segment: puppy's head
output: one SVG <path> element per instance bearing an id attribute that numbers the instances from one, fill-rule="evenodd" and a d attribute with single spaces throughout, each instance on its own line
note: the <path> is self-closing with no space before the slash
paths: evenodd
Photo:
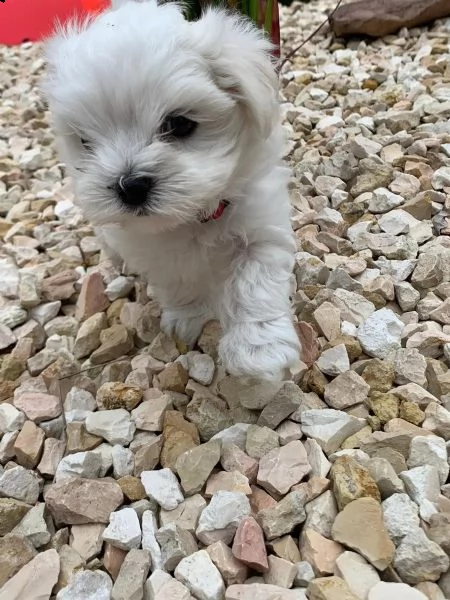
<path id="1" fill-rule="evenodd" d="M 276 78 L 269 55 L 271 47 L 263 35 L 247 22 L 219 11 L 209 10 L 198 22 L 185 22 L 180 8 L 172 2 L 159 6 L 153 1 L 117 0 L 111 10 L 81 24 L 73 24 L 57 33 L 47 46 L 47 75 L 43 88 L 53 116 L 62 154 L 75 181 L 77 197 L 87 217 L 94 223 L 122 222 L 138 218 L 155 228 L 171 227 L 198 219 L 199 214 L 212 212 L 221 200 L 238 191 L 252 160 L 271 133 L 278 119 L 276 92 Z"/>

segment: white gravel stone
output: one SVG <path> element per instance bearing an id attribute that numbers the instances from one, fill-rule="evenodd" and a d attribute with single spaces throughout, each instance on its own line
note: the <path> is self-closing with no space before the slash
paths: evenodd
<path id="1" fill-rule="evenodd" d="M 103 571 L 97 570 L 92 571 L 88 570 L 82 570 L 75 573 L 68 585 L 60 590 L 56 596 L 56 600 L 111 600 L 112 582 L 108 574 Z"/>
<path id="2" fill-rule="evenodd" d="M 400 473 L 399 476 L 403 481 L 407 492 L 413 501 L 420 505 L 425 499 L 433 503 L 438 501 L 440 487 L 439 474 L 435 466 L 426 465 L 424 466 L 416 467 L 404 472 Z"/>
<path id="3" fill-rule="evenodd" d="M 218 569 L 214 565 L 208 554 L 205 550 L 201 550 L 185 558 L 180 562 L 175 570 L 175 577 L 189 589 L 194 596 L 200 600 L 223 600 L 225 589 L 223 580 Z"/>
<path id="4" fill-rule="evenodd" d="M 28 539 L 33 545 L 37 549 L 48 543 L 51 539 L 51 535 L 44 517 L 45 503 L 39 503 L 32 507 L 17 526 L 13 530 L 11 533 Z"/>
<path id="5" fill-rule="evenodd" d="M 331 463 L 330 462 L 325 455 L 319 443 L 314 439 L 307 439 L 304 443 L 308 458 L 308 461 L 311 467 L 312 474 L 316 476 L 325 478 L 328 474 L 331 467 Z"/>
<path id="6" fill-rule="evenodd" d="M 120 298 L 126 298 L 133 288 L 134 287 L 135 279 L 132 277 L 119 276 L 111 281 L 105 289 L 105 293 L 108 299 L 112 302 Z"/>
<path id="7" fill-rule="evenodd" d="M 148 496 L 160 505 L 164 510 L 174 510 L 184 499 L 179 483 L 173 472 L 169 468 L 152 471 L 143 471 L 141 474 L 141 480 L 146 492 Z"/>
<path id="8" fill-rule="evenodd" d="M 242 450 L 245 451 L 246 442 L 248 429 L 252 426 L 246 423 L 238 423 L 219 432 L 212 437 L 211 440 L 221 440 L 222 444 L 231 443 L 237 446 Z"/>
<path id="9" fill-rule="evenodd" d="M 359 598 L 366 599 L 370 589 L 381 580 L 375 568 L 371 565 L 361 556 L 354 552 L 346 551 L 337 557 L 335 571 L 336 575 L 342 577 L 349 587 L 352 592 Z"/>
<path id="10" fill-rule="evenodd" d="M 418 505 L 410 499 L 408 495 L 404 493 L 398 493 L 391 496 L 382 502 L 383 518 L 389 535 L 396 545 L 407 535 L 417 529 L 420 523 Z"/>
<path id="11" fill-rule="evenodd" d="M 316 440 L 322 448 L 326 454 L 336 451 L 345 439 L 362 429 L 366 424 L 366 420 L 351 416 L 344 412 L 332 409 L 312 409 L 303 411 L 301 416 L 303 433 L 307 436 Z"/>
<path id="12" fill-rule="evenodd" d="M 99 453 L 91 451 L 73 453 L 64 457 L 63 457 L 56 469 L 55 477 L 55 481 L 59 481 L 73 477 L 81 477 L 90 479 L 94 479 L 99 477 L 102 470 L 102 461 Z"/>
<path id="13" fill-rule="evenodd" d="M 197 538 L 207 546 L 218 541 L 223 541 L 226 545 L 231 542 L 238 526 L 243 517 L 251 513 L 250 503 L 246 495 L 242 493 L 226 491 L 218 491 L 213 495 L 209 504 L 202 512 L 200 516 L 196 533 Z"/>
<path id="14" fill-rule="evenodd" d="M 145 600 L 192 600 L 192 597 L 188 588 L 164 571 L 157 569 L 150 576 L 145 585 Z"/>
<path id="15" fill-rule="evenodd" d="M 33 471 L 25 469 L 21 466 L 17 466 L 6 470 L 0 475 L 0 497 L 10 497 L 27 503 L 33 505 L 37 502 L 39 495 L 39 478 Z"/>
<path id="16" fill-rule="evenodd" d="M 350 363 L 346 348 L 344 344 L 341 344 L 324 351 L 316 362 L 319 369 L 326 374 L 334 377 L 347 371 L 350 369 Z"/>
<path id="17" fill-rule="evenodd" d="M 418 528 L 403 538 L 396 550 L 393 565 L 402 580 L 410 584 L 414 585 L 424 581 L 437 581 L 441 575 L 447 571 L 450 565 L 450 559 L 442 549 L 434 542 L 430 540 L 422 529 Z"/>
<path id="18" fill-rule="evenodd" d="M 377 358 L 384 359 L 394 350 L 401 347 L 401 337 L 404 325 L 403 323 L 390 309 L 382 308 L 371 315 L 366 319 L 363 325 L 359 327 L 357 337 L 364 351 L 369 355 Z"/>
<path id="19" fill-rule="evenodd" d="M 103 533 L 103 539 L 115 546 L 124 550 L 130 550 L 133 548 L 139 548 L 141 544 L 141 529 L 138 517 L 136 511 L 128 507 L 126 507 L 118 511 L 110 513 L 110 522 Z"/>
<path id="20" fill-rule="evenodd" d="M 402 196 L 393 193 L 389 190 L 385 188 L 379 188 L 373 191 L 373 196 L 369 204 L 369 211 L 372 213 L 386 213 L 391 210 L 396 208 L 404 203 L 404 199 Z"/>
<path id="21" fill-rule="evenodd" d="M 0 404 L 0 432 L 3 433 L 17 431 L 21 429 L 25 421 L 25 415 L 11 404 L 6 402 Z"/>
<path id="22" fill-rule="evenodd" d="M 155 514 L 150 510 L 145 510 L 142 516 L 142 548 L 149 551 L 151 559 L 152 570 L 163 569 L 163 564 L 161 550 L 160 546 L 156 538 L 157 526 L 157 522 Z"/>
<path id="23" fill-rule="evenodd" d="M 380 582 L 370 589 L 367 600 L 428 600 L 426 596 L 421 592 L 403 583 Z"/>
<path id="24" fill-rule="evenodd" d="M 412 439 L 410 448 L 410 452 L 408 460 L 408 467 L 413 468 L 423 466 L 434 466 L 437 470 L 441 485 L 446 483 L 449 472 L 449 467 L 447 453 L 447 447 L 445 442 L 442 438 L 435 436 L 417 436 Z"/>
<path id="25" fill-rule="evenodd" d="M 86 390 L 75 387 L 72 387 L 67 394 L 64 403 L 64 410 L 67 411 L 80 410 L 92 412 L 97 409 L 97 404 L 94 397 L 91 393 Z"/>
<path id="26" fill-rule="evenodd" d="M 213 379 L 215 371 L 215 365 L 213 359 L 209 355 L 197 353 L 188 358 L 189 372 L 190 377 L 199 383 L 206 386 L 210 385 Z"/>
<path id="27" fill-rule="evenodd" d="M 135 463 L 134 456 L 133 452 L 127 448 L 119 445 L 115 445 L 112 449 L 113 473 L 115 478 L 118 479 L 127 475 L 131 475 L 133 472 Z"/>
<path id="28" fill-rule="evenodd" d="M 114 409 L 95 412 L 89 414 L 86 419 L 85 425 L 88 432 L 102 437 L 111 444 L 127 445 L 132 441 L 136 427 L 129 414 L 125 409 Z"/>

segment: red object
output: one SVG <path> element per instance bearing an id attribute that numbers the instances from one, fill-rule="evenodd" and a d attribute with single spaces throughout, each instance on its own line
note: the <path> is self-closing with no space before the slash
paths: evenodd
<path id="1" fill-rule="evenodd" d="M 225 209 L 229 204 L 229 202 L 225 200 L 222 200 L 219 204 L 216 210 L 210 215 L 206 217 L 201 219 L 201 223 L 205 223 L 214 220 L 218 220 L 223 214 L 225 210 Z"/>
<path id="2" fill-rule="evenodd" d="M 6 0 L 0 4 L 0 43 L 10 45 L 19 44 L 25 41 L 36 41 L 41 40 L 51 34 L 55 25 L 58 21 L 63 23 L 72 17 L 80 16 L 89 12 L 96 12 L 102 9 L 109 3 L 105 0 Z"/>

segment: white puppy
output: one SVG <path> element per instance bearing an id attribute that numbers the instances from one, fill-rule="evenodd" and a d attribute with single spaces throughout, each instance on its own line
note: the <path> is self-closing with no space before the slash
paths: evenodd
<path id="1" fill-rule="evenodd" d="M 87 218 L 99 229 L 105 244 L 123 258 L 129 268 L 148 279 L 163 310 L 162 329 L 193 344 L 207 321 L 217 317 L 225 330 L 218 350 L 230 373 L 280 378 L 285 368 L 298 360 L 299 344 L 290 313 L 289 281 L 293 266 L 294 242 L 289 220 L 290 208 L 287 186 L 289 171 L 281 165 L 283 141 L 277 98 L 277 79 L 270 57 L 270 43 L 248 22 L 220 11 L 210 9 L 198 22 L 186 22 L 178 5 L 118 0 L 112 9 L 82 24 L 72 24 L 49 41 L 47 49 L 48 70 L 44 90 L 53 115 L 63 157 L 75 182 L 77 200 Z"/>

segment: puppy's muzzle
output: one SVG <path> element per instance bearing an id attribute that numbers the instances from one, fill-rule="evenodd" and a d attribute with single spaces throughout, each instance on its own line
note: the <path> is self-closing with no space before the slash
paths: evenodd
<path id="1" fill-rule="evenodd" d="M 118 196 L 122 203 L 128 207 L 133 208 L 138 208 L 143 206 L 147 203 L 149 194 L 154 186 L 154 181 L 151 177 L 143 176 L 121 176 L 115 187 Z"/>

